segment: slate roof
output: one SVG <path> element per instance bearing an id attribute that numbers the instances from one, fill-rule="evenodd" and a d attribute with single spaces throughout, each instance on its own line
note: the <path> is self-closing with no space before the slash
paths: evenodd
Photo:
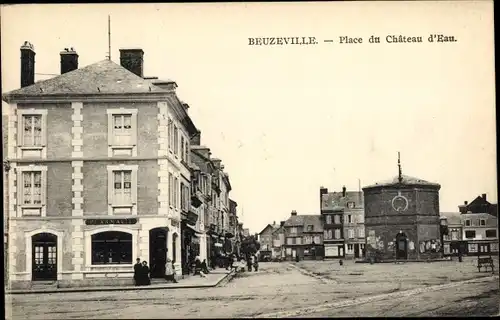
<path id="1" fill-rule="evenodd" d="M 297 215 L 293 216 L 290 216 L 285 222 L 284 226 L 287 227 L 299 226 L 303 226 L 305 231 L 306 226 L 309 225 L 313 225 L 314 227 L 314 232 L 323 232 L 323 227 L 321 215 Z"/>
<path id="2" fill-rule="evenodd" d="M 461 213 L 459 212 L 441 212 L 440 215 L 442 217 L 446 217 L 448 225 L 461 225 Z"/>
<path id="3" fill-rule="evenodd" d="M 280 225 L 278 224 L 267 224 L 259 234 L 259 235 L 266 231 L 270 226 L 272 228 L 271 233 L 274 233 L 278 228 L 279 230 Z"/>
<path id="4" fill-rule="evenodd" d="M 347 208 L 347 202 L 355 202 L 355 208 L 364 208 L 364 203 L 363 192 L 359 191 L 346 191 L 346 196 L 344 197 L 342 192 L 333 192 L 327 193 L 322 195 L 321 200 L 321 210 L 328 210 L 341 211 Z"/>
<path id="5" fill-rule="evenodd" d="M 440 186 L 439 184 L 430 182 L 422 179 L 410 176 L 404 175 L 402 175 L 402 180 L 401 184 L 408 185 L 421 185 L 436 186 Z M 400 184 L 398 179 L 398 175 L 393 178 L 388 180 L 378 182 L 374 184 L 366 186 L 362 189 L 368 188 L 371 188 L 382 187 L 398 185 Z"/>
<path id="6" fill-rule="evenodd" d="M 101 61 L 46 80 L 40 81 L 32 85 L 9 92 L 3 95 L 4 100 L 10 98 L 29 96 L 43 97 L 44 96 L 69 95 L 102 94 L 126 94 L 156 92 L 168 92 L 154 85 L 151 80 L 146 80 L 138 76 L 110 60 L 103 60 Z"/>

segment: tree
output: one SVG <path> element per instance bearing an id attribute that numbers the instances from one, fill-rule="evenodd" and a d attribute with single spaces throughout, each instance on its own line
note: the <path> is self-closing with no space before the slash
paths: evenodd
<path id="1" fill-rule="evenodd" d="M 259 243 L 254 235 L 251 235 L 251 236 L 244 238 L 241 243 L 241 253 L 244 254 L 255 254 L 260 248 L 260 243 Z"/>

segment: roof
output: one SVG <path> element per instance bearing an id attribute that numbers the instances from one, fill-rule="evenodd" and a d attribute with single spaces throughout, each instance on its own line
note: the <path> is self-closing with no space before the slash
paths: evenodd
<path id="1" fill-rule="evenodd" d="M 442 217 L 446 217 L 448 225 L 460 225 L 461 223 L 461 213 L 459 212 L 441 212 L 440 215 Z"/>
<path id="2" fill-rule="evenodd" d="M 327 210 L 340 211 L 347 207 L 348 202 L 355 202 L 355 208 L 363 208 L 364 206 L 363 192 L 359 191 L 346 191 L 345 198 L 342 192 L 332 192 L 321 195 L 321 210 Z"/>
<path id="3" fill-rule="evenodd" d="M 288 220 L 286 220 L 284 225 L 285 227 L 300 226 L 306 227 L 308 225 L 313 225 L 314 227 L 314 231 L 317 232 L 323 232 L 323 226 L 321 218 L 321 215 L 293 215 L 295 216 L 290 216 Z"/>
<path id="4" fill-rule="evenodd" d="M 401 185 L 401 184 L 406 185 L 417 185 L 421 186 L 424 185 L 429 186 L 440 187 L 440 185 L 436 183 L 434 183 L 418 178 L 410 176 L 404 175 L 402 175 L 402 182 L 400 183 L 399 180 L 399 176 L 395 176 L 394 178 L 387 180 L 378 182 L 374 184 L 363 187 L 363 189 L 370 188 L 385 187 L 390 186 Z"/>
<path id="5" fill-rule="evenodd" d="M 259 235 L 263 233 L 269 228 L 273 229 L 271 230 L 271 234 L 272 233 L 278 229 L 279 229 L 280 225 L 275 224 L 271 225 L 273 224 L 267 224 L 264 228 L 259 234 Z"/>
<path id="6" fill-rule="evenodd" d="M 168 92 L 155 85 L 150 80 L 146 80 L 138 76 L 121 66 L 109 60 L 103 60 L 101 61 L 57 76 L 4 94 L 3 99 L 28 96 L 36 96 L 41 97 L 46 96 L 69 95 L 73 94 L 77 95 L 94 94 L 123 94 L 157 92 Z"/>

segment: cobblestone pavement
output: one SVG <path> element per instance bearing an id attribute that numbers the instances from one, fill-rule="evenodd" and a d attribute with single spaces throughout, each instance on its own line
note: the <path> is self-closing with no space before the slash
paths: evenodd
<path id="1" fill-rule="evenodd" d="M 283 311 L 289 312 L 288 316 L 354 316 L 369 315 L 376 311 L 382 316 L 390 314 L 395 310 L 400 310 L 400 315 L 418 314 L 422 316 L 436 314 L 429 307 L 428 299 L 442 301 L 442 296 L 447 296 L 448 301 L 462 301 L 461 304 L 471 306 L 483 303 L 481 310 L 498 310 L 498 279 L 484 278 L 481 285 L 471 283 L 467 284 L 459 284 L 451 288 L 444 288 L 440 291 L 424 292 L 399 296 L 390 295 L 409 287 L 422 288 L 429 286 L 427 282 L 413 283 L 413 276 L 408 281 L 413 284 L 408 286 L 402 277 L 396 282 L 379 276 L 388 266 L 383 264 L 362 266 L 367 278 L 369 273 L 374 273 L 374 278 L 366 282 L 352 282 L 351 278 L 338 277 L 333 281 L 323 275 L 318 275 L 304 269 L 300 262 L 297 267 L 287 263 L 262 263 L 259 272 L 245 273 L 234 279 L 223 287 L 204 289 L 188 289 L 129 291 L 11 295 L 7 296 L 6 319 L 96 319 L 195 318 L 221 317 L 225 318 L 271 316 Z M 343 307 L 325 308 L 358 297 L 369 297 L 388 294 L 386 298 Z M 450 283 L 464 278 L 453 276 L 456 271 L 450 271 L 447 278 L 436 278 L 438 283 Z M 315 263 L 317 270 L 334 266 L 335 262 L 327 263 L 317 261 L 307 267 L 312 270 Z M 398 305 L 408 305 L 414 307 L 398 308 L 383 304 L 388 302 Z M 427 271 L 441 275 L 439 265 Z M 470 303 L 467 297 L 481 295 L 479 300 Z M 350 273 L 358 272 L 358 265 L 352 265 Z M 310 309 L 307 314 L 301 314 L 300 310 L 306 307 Z M 442 308 L 438 310 L 444 315 L 451 311 Z M 413 269 L 416 264 L 407 264 L 407 268 Z M 476 268 L 474 278 L 479 275 Z M 330 310 L 339 310 L 338 314 Z M 456 266 L 458 271 L 463 266 Z M 330 277 L 336 273 L 331 271 Z"/>

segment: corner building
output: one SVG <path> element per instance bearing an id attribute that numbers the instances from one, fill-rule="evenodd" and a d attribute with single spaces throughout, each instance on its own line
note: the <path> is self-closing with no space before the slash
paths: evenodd
<path id="1" fill-rule="evenodd" d="M 440 248 L 440 237 L 439 184 L 408 176 L 401 175 L 385 182 L 381 182 L 363 188 L 365 208 L 365 217 L 366 251 L 367 258 L 374 257 L 384 260 L 415 260 L 439 257 L 441 253 Z"/>
<path id="2" fill-rule="evenodd" d="M 74 52 L 61 52 L 61 75 L 35 83 L 34 78 L 35 53 L 32 45 L 26 43 L 21 48 L 21 89 L 4 94 L 3 100 L 9 104 L 8 143 L 8 158 L 11 168 L 9 179 L 9 271 L 11 288 L 27 288 L 36 283 L 57 283 L 60 287 L 123 284 L 133 284 L 133 267 L 136 257 L 149 262 L 152 277 L 163 277 L 166 257 L 173 259 L 177 270 L 181 270 L 181 210 L 186 206 L 181 201 L 181 193 L 189 193 L 183 180 L 191 179 L 185 153 L 190 149 L 185 144 L 196 131 L 175 92 L 176 83 L 169 81 L 153 81 L 143 77 L 143 53 L 141 49 L 121 50 L 121 66 L 107 59 L 78 69 L 78 55 Z"/>

